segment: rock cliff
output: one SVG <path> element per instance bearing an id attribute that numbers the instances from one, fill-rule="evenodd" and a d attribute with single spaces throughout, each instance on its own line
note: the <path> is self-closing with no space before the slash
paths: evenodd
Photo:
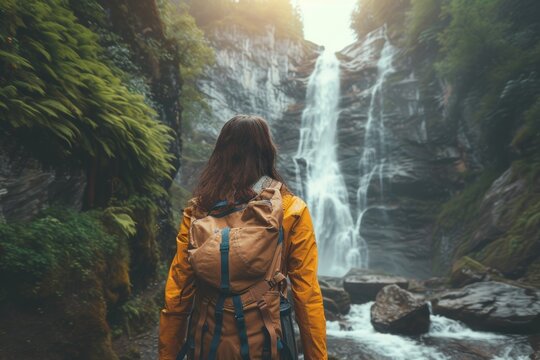
<path id="1" fill-rule="evenodd" d="M 295 40 L 277 35 L 274 26 L 266 26 L 264 32 L 257 34 L 249 34 L 240 26 L 232 24 L 209 32 L 207 36 L 216 54 L 216 63 L 206 71 L 198 82 L 198 87 L 204 95 L 212 113 L 193 120 L 195 130 L 206 142 L 213 144 L 223 123 L 238 113 L 256 114 L 264 117 L 270 124 L 280 152 L 279 165 L 287 179 L 294 179 L 294 169 L 291 157 L 296 150 L 299 136 L 298 127 L 305 97 L 307 80 L 312 71 L 320 49 L 316 44 L 303 40 Z M 179 178 L 182 185 L 191 190 L 194 186 L 201 164 L 184 158 L 184 170 Z"/>

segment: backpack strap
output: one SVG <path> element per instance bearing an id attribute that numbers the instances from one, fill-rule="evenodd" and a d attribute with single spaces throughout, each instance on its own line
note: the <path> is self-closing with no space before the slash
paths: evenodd
<path id="1" fill-rule="evenodd" d="M 220 293 L 216 302 L 215 311 L 215 325 L 214 334 L 212 339 L 208 358 L 211 360 L 215 359 L 217 354 L 217 350 L 220 340 L 222 331 L 225 300 L 230 290 L 229 267 L 229 251 L 230 247 L 229 242 L 230 227 L 226 227 L 222 229 L 221 235 L 222 235 L 220 247 L 221 259 L 221 276 Z"/>
<path id="2" fill-rule="evenodd" d="M 269 309 L 265 299 L 264 300 L 264 296 L 257 304 L 261 314 L 264 324 L 269 336 L 270 340 L 270 347 L 271 359 L 277 359 L 277 334 L 276 329 L 272 320 L 272 316 Z"/>
<path id="3" fill-rule="evenodd" d="M 241 299 L 239 295 L 233 296 L 233 300 L 235 312 L 235 317 L 239 333 L 240 341 L 240 352 L 243 360 L 250 360 L 249 351 L 249 347 L 246 326 L 243 311 L 243 305 Z"/>
<path id="4" fill-rule="evenodd" d="M 194 359 L 201 359 L 202 355 L 202 341 L 203 335 L 206 330 L 207 325 L 206 322 L 207 314 L 209 303 L 209 298 L 204 297 L 201 305 L 199 314 L 199 318 L 197 322 L 197 325 L 194 330 L 195 334 L 195 338 L 194 343 L 197 344 L 201 344 L 200 346 L 196 346 L 194 354 Z"/>

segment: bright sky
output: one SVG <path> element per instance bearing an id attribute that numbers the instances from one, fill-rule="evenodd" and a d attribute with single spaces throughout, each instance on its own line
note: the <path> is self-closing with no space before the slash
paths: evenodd
<path id="1" fill-rule="evenodd" d="M 304 30 L 305 38 L 318 44 L 323 45 L 328 49 L 335 51 L 341 50 L 341 49 L 355 41 L 354 33 L 350 29 L 350 16 L 357 0 L 294 0 L 301 7 L 304 20 Z"/>

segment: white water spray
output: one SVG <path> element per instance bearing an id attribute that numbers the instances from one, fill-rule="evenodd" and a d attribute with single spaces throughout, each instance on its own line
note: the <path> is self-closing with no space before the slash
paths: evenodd
<path id="1" fill-rule="evenodd" d="M 315 69 L 309 80 L 307 91 L 307 100 L 306 107 L 302 115 L 299 146 L 295 159 L 297 181 L 301 187 L 301 194 L 310 208 L 317 238 L 319 253 L 319 274 L 340 276 L 352 267 L 367 267 L 368 256 L 366 243 L 359 237 L 350 208 L 347 190 L 343 176 L 337 162 L 336 143 L 336 131 L 339 114 L 340 82 L 339 61 L 332 52 L 325 51 L 317 61 Z"/>
<path id="2" fill-rule="evenodd" d="M 374 180 L 378 180 L 379 192 L 382 204 L 383 198 L 383 179 L 385 175 L 384 171 L 385 167 L 391 165 L 388 157 L 386 133 L 384 122 L 384 97 L 383 87 L 388 77 L 395 71 L 392 64 L 397 50 L 390 42 L 386 33 L 386 27 L 381 27 L 379 30 L 371 34 L 365 41 L 365 46 L 372 47 L 375 40 L 383 40 L 384 42 L 377 64 L 377 76 L 375 84 L 371 88 L 370 100 L 363 144 L 363 150 L 359 165 L 360 177 L 357 193 L 357 206 L 358 214 L 356 222 L 357 233 L 361 236 L 361 227 L 363 217 L 366 211 L 376 205 L 368 205 L 368 191 Z M 384 209 L 383 205 L 378 206 Z"/>
<path id="3" fill-rule="evenodd" d="M 372 184 L 377 180 L 382 204 L 384 168 L 389 166 L 386 135 L 384 123 L 384 104 L 383 87 L 389 75 L 395 71 L 392 62 L 397 50 L 388 40 L 384 26 L 378 31 L 374 32 L 367 37 L 360 51 L 366 58 L 372 56 L 377 43 L 383 40 L 383 46 L 378 57 L 376 80 L 370 91 L 370 102 L 367 115 L 362 153 L 359 164 L 359 182 L 356 194 L 356 212 L 351 211 L 346 185 L 337 161 L 336 146 L 336 131 L 339 114 L 340 84 L 339 62 L 333 53 L 326 51 L 317 60 L 315 70 L 309 80 L 307 92 L 307 104 L 302 116 L 299 147 L 295 159 L 297 181 L 301 186 L 301 192 L 312 212 L 320 255 L 319 273 L 327 275 L 341 276 L 352 267 L 367 268 L 369 260 L 367 242 L 361 236 L 362 218 L 366 211 L 373 207 L 385 207 L 381 205 L 368 204 L 368 192 Z"/>

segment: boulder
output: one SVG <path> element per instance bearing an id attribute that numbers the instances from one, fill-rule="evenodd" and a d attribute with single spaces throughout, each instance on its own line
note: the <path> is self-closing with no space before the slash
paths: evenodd
<path id="1" fill-rule="evenodd" d="M 462 287 L 474 282 L 496 280 L 503 280 L 504 276 L 494 269 L 490 268 L 475 260 L 467 256 L 463 256 L 453 264 L 452 270 L 450 278 L 450 282 L 453 287 Z"/>
<path id="2" fill-rule="evenodd" d="M 384 274 L 375 273 L 360 269 L 351 269 L 344 278 L 343 283 L 343 288 L 349 293 L 352 304 L 360 304 L 375 300 L 378 292 L 384 287 L 388 285 L 394 284 L 404 289 L 408 289 L 409 282 L 406 278 Z"/>
<path id="3" fill-rule="evenodd" d="M 535 333 L 540 329 L 540 290 L 520 287 L 516 285 L 493 281 L 485 281 L 470 284 L 461 289 L 449 290 L 438 295 L 432 299 L 433 312 L 465 323 L 474 329 L 508 333 Z"/>
<path id="4" fill-rule="evenodd" d="M 332 299 L 325 297 L 323 297 L 323 301 L 324 311 L 326 321 L 337 321 L 338 319 L 339 309 L 336 303 Z"/>
<path id="5" fill-rule="evenodd" d="M 343 289 L 332 286 L 324 283 L 320 283 L 321 290 L 323 295 L 325 309 L 326 309 L 337 314 L 345 315 L 349 312 L 351 303 L 349 294 Z"/>
<path id="6" fill-rule="evenodd" d="M 371 308 L 371 323 L 378 332 L 388 333 L 410 335 L 422 334 L 429 330 L 430 320 L 430 312 L 428 303 L 423 299 L 415 297 L 409 292 L 394 284 L 385 286 L 377 295 L 375 302 Z"/>

